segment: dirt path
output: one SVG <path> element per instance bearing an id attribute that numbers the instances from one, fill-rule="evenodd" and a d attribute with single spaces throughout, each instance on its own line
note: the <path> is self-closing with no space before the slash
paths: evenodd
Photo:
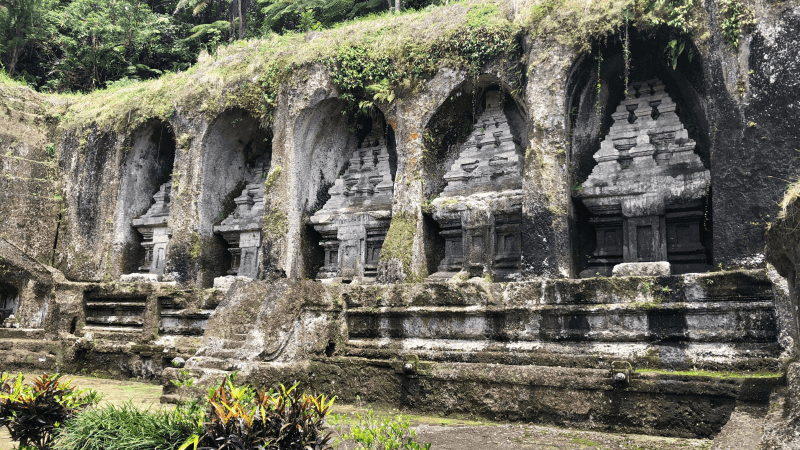
<path id="1" fill-rule="evenodd" d="M 418 434 L 418 442 L 432 443 L 435 450 L 502 450 L 515 449 L 582 450 L 587 449 L 620 450 L 682 450 L 687 449 L 708 450 L 712 442 L 708 440 L 675 439 L 640 435 L 626 435 L 522 424 L 508 424 L 412 415 L 404 415 Z M 161 386 L 132 381 L 119 381 L 77 376 L 72 383 L 76 386 L 95 389 L 104 395 L 103 402 L 118 405 L 130 401 L 142 408 L 161 408 L 159 401 Z M 358 411 L 363 413 L 364 408 L 351 405 L 338 404 L 335 408 L 335 413 L 351 416 Z M 0 450 L 11 450 L 15 447 L 4 431 L 0 435 Z M 396 416 L 400 411 L 375 408 L 376 417 Z M 344 443 L 339 446 L 339 450 L 354 450 L 354 444 Z"/>

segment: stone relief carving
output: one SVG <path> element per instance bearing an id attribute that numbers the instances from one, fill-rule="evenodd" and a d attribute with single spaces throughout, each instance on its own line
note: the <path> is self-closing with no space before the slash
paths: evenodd
<path id="1" fill-rule="evenodd" d="M 259 274 L 262 225 L 264 213 L 264 196 L 265 184 L 263 179 L 269 171 L 269 163 L 265 157 L 260 157 L 248 170 L 247 184 L 239 196 L 234 199 L 236 206 L 235 210 L 222 221 L 220 225 L 214 227 L 213 231 L 222 235 L 230 246 L 228 250 L 232 255 L 231 266 L 227 273 L 231 276 L 244 277 L 257 280 Z"/>
<path id="2" fill-rule="evenodd" d="M 151 281 L 159 281 L 164 272 L 166 251 L 169 239 L 168 226 L 170 207 L 171 181 L 161 185 L 158 192 L 153 195 L 155 202 L 144 215 L 137 219 L 132 219 L 132 226 L 136 228 L 143 237 L 142 245 L 146 251 L 143 263 L 139 268 L 140 274 L 148 274 L 152 276 L 146 278 Z M 123 281 L 134 281 L 143 277 L 123 275 Z"/>
<path id="3" fill-rule="evenodd" d="M 700 234 L 704 216 L 702 208 L 710 180 L 710 174 L 694 151 L 696 143 L 691 139 L 676 113 L 676 105 L 665 91 L 663 83 L 656 79 L 630 85 L 627 96 L 612 115 L 614 122 L 600 148 L 594 155 L 597 164 L 579 192 L 575 193 L 594 216 L 591 221 L 596 233 L 597 247 L 590 261 L 589 267 L 581 273 L 582 278 L 599 275 L 609 276 L 615 264 L 660 261 L 670 261 L 676 273 L 706 270 L 706 257 Z"/>
<path id="4" fill-rule="evenodd" d="M 330 198 L 321 209 L 311 217 L 310 222 L 322 236 L 320 244 L 325 250 L 324 263 L 316 278 L 373 279 L 377 276 L 377 267 L 381 248 L 390 224 L 393 195 L 393 183 L 390 164 L 390 155 L 380 127 L 373 127 L 373 131 L 364 140 L 360 147 L 353 152 L 347 169 L 335 182 L 329 190 Z"/>
<path id="5" fill-rule="evenodd" d="M 444 177 L 447 183 L 441 195 L 432 202 L 433 216 L 443 230 L 439 233 L 445 238 L 445 256 L 433 278 L 449 278 L 459 271 L 471 276 L 489 275 L 496 280 L 511 280 L 519 278 L 521 254 L 522 171 L 524 160 L 518 138 L 512 135 L 501 101 L 501 93 L 497 90 L 486 93 L 486 108 L 478 117 L 472 133 L 461 149 L 458 157 Z"/>

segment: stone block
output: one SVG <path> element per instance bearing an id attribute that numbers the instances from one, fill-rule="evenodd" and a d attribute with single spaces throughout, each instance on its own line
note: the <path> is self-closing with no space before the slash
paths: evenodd
<path id="1" fill-rule="evenodd" d="M 155 283 L 160 281 L 162 275 L 152 274 L 148 274 L 135 273 L 131 274 L 125 274 L 120 277 L 120 282 L 127 283 L 125 282 L 138 283 Z"/>
<path id="2" fill-rule="evenodd" d="M 250 282 L 254 280 L 251 277 L 230 275 L 228 276 L 218 277 L 214 278 L 213 285 L 214 288 L 226 292 L 231 289 L 234 283 L 238 281 L 243 282 Z"/>
<path id="3" fill-rule="evenodd" d="M 621 263 L 614 266 L 612 273 L 614 277 L 643 276 L 672 276 L 671 264 L 665 261 L 659 261 L 657 262 Z"/>

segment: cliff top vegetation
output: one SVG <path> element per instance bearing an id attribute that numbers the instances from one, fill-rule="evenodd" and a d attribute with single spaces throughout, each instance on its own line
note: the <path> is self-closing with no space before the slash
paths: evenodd
<path id="1" fill-rule="evenodd" d="M 516 2 L 499 2 L 483 0 L 462 0 L 441 6 L 431 6 L 419 11 L 386 12 L 343 22 L 323 30 L 291 31 L 262 38 L 238 40 L 201 53 L 196 64 L 184 71 L 166 73 L 158 78 L 144 81 L 124 80 L 85 95 L 71 94 L 49 95 L 55 116 L 63 128 L 113 130 L 121 132 L 132 129 L 152 118 L 169 118 L 176 110 L 187 108 L 210 117 L 227 108 L 241 107 L 259 117 L 264 125 L 271 122 L 276 97 L 282 85 L 301 69 L 320 64 L 327 66 L 346 99 L 355 107 L 363 100 L 390 103 L 400 91 L 417 89 L 421 81 L 434 75 L 439 68 L 447 66 L 477 74 L 487 63 L 511 60 L 508 56 L 521 51 L 523 37 L 540 39 L 587 53 L 611 39 L 624 39 L 629 28 L 653 33 L 659 30 L 668 34 L 674 58 L 691 51 L 691 42 L 699 46 L 707 37 L 705 12 L 699 0 L 603 0 L 595 2 L 580 0 L 520 0 Z M 510 72 L 522 76 L 521 68 L 511 68 Z M 7 76 L 0 83 L 11 84 Z"/>

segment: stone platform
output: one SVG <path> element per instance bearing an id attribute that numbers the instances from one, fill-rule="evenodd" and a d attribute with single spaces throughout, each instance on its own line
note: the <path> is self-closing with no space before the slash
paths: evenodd
<path id="1" fill-rule="evenodd" d="M 185 368 L 197 379 L 197 394 L 235 370 L 239 381 L 263 386 L 299 381 L 308 389 L 338 396 L 343 401 L 365 401 L 433 413 L 466 413 L 493 419 L 534 421 L 609 430 L 687 437 L 707 437 L 719 432 L 738 403 L 763 408 L 773 390 L 784 383 L 781 373 L 787 352 L 776 310 L 776 289 L 765 271 L 731 271 L 663 277 L 626 277 L 575 279 L 546 279 L 507 283 L 488 283 L 481 279 L 387 285 L 359 285 L 286 280 L 235 282 L 228 289 L 178 290 L 166 283 L 59 284 L 55 289 L 59 314 L 42 329 L 0 329 L 3 369 L 87 371 L 118 377 L 160 378 L 164 389 L 163 401 L 176 401 L 178 393 L 171 381 L 179 376 L 171 360 L 186 358 Z"/>

